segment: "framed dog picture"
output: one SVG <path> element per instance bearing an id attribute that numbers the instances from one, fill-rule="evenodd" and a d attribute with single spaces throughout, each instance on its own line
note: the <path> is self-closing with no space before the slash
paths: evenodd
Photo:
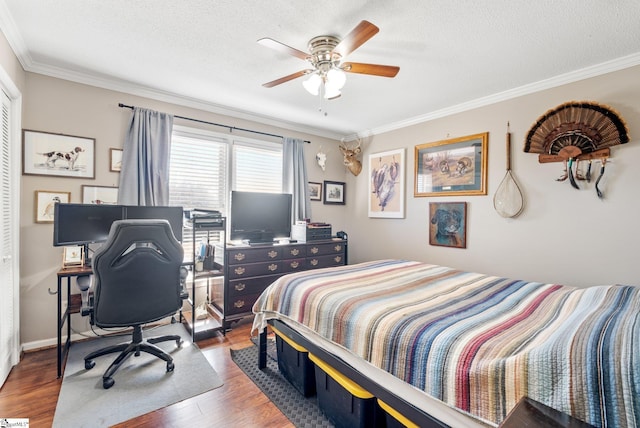
<path id="1" fill-rule="evenodd" d="M 466 202 L 433 202 L 429 204 L 429 245 L 459 248 L 466 248 L 467 238 L 466 228 L 467 220 L 467 212 Z"/>
<path id="2" fill-rule="evenodd" d="M 76 178 L 95 179 L 95 139 L 61 134 L 56 134 L 30 130 L 23 130 L 23 175 L 30 175 L 57 176 Z"/>
<path id="3" fill-rule="evenodd" d="M 113 205 L 117 204 L 118 192 L 118 187 L 100 186 L 82 185 L 82 203 L 87 204 L 109 204 Z"/>

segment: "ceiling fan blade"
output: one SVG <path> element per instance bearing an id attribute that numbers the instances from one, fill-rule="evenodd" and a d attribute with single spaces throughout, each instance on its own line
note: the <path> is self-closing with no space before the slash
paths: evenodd
<path id="1" fill-rule="evenodd" d="M 292 80 L 310 73 L 314 71 L 309 69 L 308 69 L 306 70 L 302 70 L 297 72 L 269 82 L 263 84 L 264 87 L 269 88 L 273 87 L 286 82 Z"/>
<path id="2" fill-rule="evenodd" d="M 392 78 L 396 76 L 400 69 L 399 67 L 395 66 L 381 65 L 377 64 L 355 63 L 347 62 L 340 67 L 346 72 L 373 75 Z"/>
<path id="3" fill-rule="evenodd" d="M 334 52 L 339 53 L 343 58 L 355 50 L 376 34 L 379 30 L 379 28 L 373 24 L 365 20 L 363 20 L 338 44 L 334 50 Z"/>
<path id="4" fill-rule="evenodd" d="M 263 38 L 256 41 L 260 44 L 280 52 L 288 54 L 299 58 L 305 60 L 310 56 L 309 54 L 299 50 L 286 45 L 270 38 Z"/>

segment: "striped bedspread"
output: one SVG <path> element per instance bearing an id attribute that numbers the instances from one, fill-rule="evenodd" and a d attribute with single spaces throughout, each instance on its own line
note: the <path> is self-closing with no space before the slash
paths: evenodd
<path id="1" fill-rule="evenodd" d="M 522 396 L 527 396 L 599 427 L 640 427 L 640 287 L 616 285 L 580 288 L 500 278 L 411 261 L 383 260 L 328 269 L 302 272 L 282 277 L 271 285 L 256 302 L 253 312 L 274 311 L 305 325 L 322 336 L 343 346 L 362 358 L 444 402 L 483 420 L 499 424 Z"/>

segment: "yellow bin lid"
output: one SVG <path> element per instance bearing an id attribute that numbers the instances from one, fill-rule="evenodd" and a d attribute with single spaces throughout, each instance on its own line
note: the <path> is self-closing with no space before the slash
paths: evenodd
<path id="1" fill-rule="evenodd" d="M 357 384 L 340 373 L 332 367 L 318 358 L 314 354 L 309 354 L 309 359 L 313 362 L 339 384 L 355 397 L 363 399 L 368 399 L 373 398 L 373 395 Z"/>

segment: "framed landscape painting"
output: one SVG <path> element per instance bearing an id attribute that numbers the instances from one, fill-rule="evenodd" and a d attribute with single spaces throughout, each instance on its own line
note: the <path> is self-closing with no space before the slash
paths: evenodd
<path id="1" fill-rule="evenodd" d="M 323 204 L 336 204 L 345 205 L 345 182 L 327 181 L 325 180 L 323 184 L 324 190 L 324 195 Z"/>
<path id="2" fill-rule="evenodd" d="M 487 159 L 488 133 L 482 133 L 463 137 L 415 146 L 415 162 L 414 197 L 461 195 L 487 195 Z"/>

